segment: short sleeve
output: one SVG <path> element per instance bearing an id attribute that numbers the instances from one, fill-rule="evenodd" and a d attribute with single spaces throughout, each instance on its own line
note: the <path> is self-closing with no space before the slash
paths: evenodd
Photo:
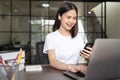
<path id="1" fill-rule="evenodd" d="M 45 39 L 44 48 L 43 49 L 43 53 L 48 53 L 46 52 L 50 49 L 54 49 L 54 39 L 51 35 L 47 35 Z"/>

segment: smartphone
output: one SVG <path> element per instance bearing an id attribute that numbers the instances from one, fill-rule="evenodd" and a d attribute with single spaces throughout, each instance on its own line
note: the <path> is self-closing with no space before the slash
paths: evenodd
<path id="1" fill-rule="evenodd" d="M 89 50 L 85 47 L 91 47 L 92 48 L 94 44 L 95 43 L 89 43 L 91 42 L 87 43 L 86 42 L 84 49 Z"/>

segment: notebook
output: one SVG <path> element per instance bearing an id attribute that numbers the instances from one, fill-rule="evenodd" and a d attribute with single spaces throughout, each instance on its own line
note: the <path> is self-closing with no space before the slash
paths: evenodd
<path id="1" fill-rule="evenodd" d="M 75 78 L 74 74 L 75 75 L 74 73 L 72 76 L 72 73 L 70 73 L 72 77 L 74 77 L 75 80 L 106 80 L 120 79 L 120 39 L 96 39 L 93 47 L 92 55 L 90 59 L 89 66 L 88 64 L 88 69 L 85 77 L 82 79 L 81 78 L 80 76 Z"/>
<path id="2" fill-rule="evenodd" d="M 42 66 L 40 65 L 26 65 L 25 70 L 28 71 L 42 71 Z"/>

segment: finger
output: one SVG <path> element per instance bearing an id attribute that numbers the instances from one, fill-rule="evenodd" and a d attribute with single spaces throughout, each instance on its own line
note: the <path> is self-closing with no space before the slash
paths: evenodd
<path id="1" fill-rule="evenodd" d="M 83 72 L 85 74 L 87 70 L 87 67 L 83 65 L 78 66 L 80 67 L 80 70 L 79 71 Z"/>
<path id="2" fill-rule="evenodd" d="M 86 51 L 87 50 L 91 52 L 92 52 L 93 48 L 89 47 L 86 47 Z"/>
<path id="3" fill-rule="evenodd" d="M 83 57 L 88 60 L 90 59 L 90 56 L 80 55 Z"/>
<path id="4" fill-rule="evenodd" d="M 82 53 L 81 56 L 84 57 L 84 58 L 89 60 L 90 57 L 91 56 L 85 53 Z"/>
<path id="5" fill-rule="evenodd" d="M 91 51 L 84 49 L 83 48 L 83 52 L 89 54 L 90 56 L 91 52 Z"/>
<path id="6" fill-rule="evenodd" d="M 87 49 L 91 51 L 93 48 L 89 47 L 86 47 Z"/>
<path id="7" fill-rule="evenodd" d="M 81 54 L 79 55 L 81 56 L 88 60 L 89 60 L 91 55 L 84 52 L 85 51 L 80 51 Z"/>
<path id="8" fill-rule="evenodd" d="M 88 56 L 90 56 L 91 53 L 89 52 L 91 51 L 83 50 L 82 49 L 81 54 Z"/>
<path id="9" fill-rule="evenodd" d="M 82 69 L 81 66 L 77 66 L 76 69 L 78 71 L 80 71 Z"/>
<path id="10" fill-rule="evenodd" d="M 77 72 L 76 65 L 72 65 L 70 69 L 71 72 L 76 73 Z"/>

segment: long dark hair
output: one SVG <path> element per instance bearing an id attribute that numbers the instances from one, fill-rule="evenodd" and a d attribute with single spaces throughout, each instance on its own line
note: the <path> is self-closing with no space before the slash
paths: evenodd
<path id="1" fill-rule="evenodd" d="M 62 4 L 61 5 L 58 10 L 56 15 L 55 22 L 53 26 L 53 31 L 55 31 L 59 29 L 60 25 L 60 19 L 59 21 L 58 16 L 61 16 L 66 12 L 70 10 L 74 10 L 73 9 L 76 11 L 77 15 L 76 19 L 76 23 L 72 29 L 70 31 L 72 39 L 73 38 L 77 35 L 78 31 L 78 12 L 77 8 L 73 3 L 69 2 L 65 2 Z"/>

